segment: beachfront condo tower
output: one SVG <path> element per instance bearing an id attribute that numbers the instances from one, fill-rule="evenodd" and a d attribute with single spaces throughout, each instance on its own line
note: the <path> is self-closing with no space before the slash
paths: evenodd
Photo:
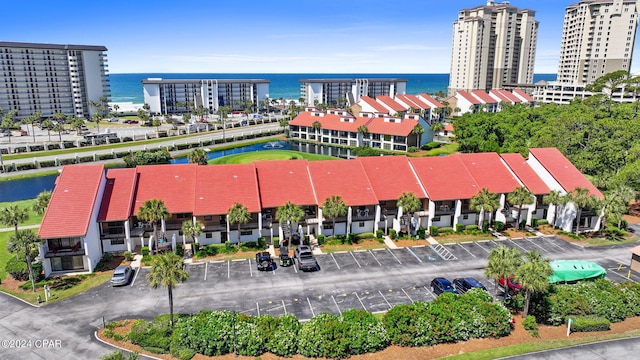
<path id="1" fill-rule="evenodd" d="M 448 90 L 449 95 L 453 96 L 457 90 L 471 91 L 476 90 L 488 90 L 526 84 L 532 84 L 538 28 L 538 23 L 535 19 L 535 11 L 527 9 L 520 9 L 510 5 L 508 1 L 497 3 L 491 0 L 485 5 L 458 11 L 458 18 L 453 24 L 453 37 L 450 79 Z"/>
<path id="2" fill-rule="evenodd" d="M 388 96 L 393 98 L 396 95 L 405 95 L 407 79 L 389 78 L 320 78 L 318 79 L 302 79 L 298 81 L 301 83 L 300 93 L 305 105 L 310 106 L 314 106 L 318 104 L 325 104 L 331 107 L 343 107 L 353 105 L 359 101 L 361 96 L 367 96 L 373 98 L 380 96 Z"/>
<path id="3" fill-rule="evenodd" d="M 68 116 L 89 118 L 97 110 L 87 104 L 91 101 L 98 103 L 101 98 L 108 101 L 110 94 L 106 54 L 107 48 L 103 46 L 93 46 L 13 42 L 0 42 L 0 106 L 5 113 L 16 109 L 16 119 L 21 119 L 40 111 L 43 117 L 51 117 L 54 113 L 61 112 Z"/>
<path id="4" fill-rule="evenodd" d="M 534 93 L 536 100 L 542 102 L 567 103 L 576 97 L 586 97 L 592 95 L 585 90 L 585 86 L 593 82 L 598 78 L 606 74 L 620 70 L 630 71 L 638 21 L 637 0 L 582 0 L 567 7 L 565 13 L 557 77 L 556 81 L 537 84 Z M 616 101 L 634 101 L 634 97 L 629 97 L 621 91 L 611 98 Z"/>
<path id="5" fill-rule="evenodd" d="M 228 106 L 234 111 L 243 111 L 248 108 L 255 112 L 261 104 L 269 95 L 269 80 L 259 79 L 173 79 L 149 78 L 142 81 L 145 103 L 149 104 L 151 113 L 166 114 L 186 113 L 201 106 L 210 113 L 216 113 L 221 106 Z"/>

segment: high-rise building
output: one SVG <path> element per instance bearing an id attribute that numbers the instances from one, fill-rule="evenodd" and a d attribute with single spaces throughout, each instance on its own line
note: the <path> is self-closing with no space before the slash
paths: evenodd
<path id="1" fill-rule="evenodd" d="M 583 0 L 567 7 L 565 14 L 557 79 L 560 83 L 583 84 L 588 84 L 605 74 L 620 70 L 630 70 L 637 25 L 638 21 L 636 5 L 637 0 Z"/>
<path id="2" fill-rule="evenodd" d="M 220 106 L 229 106 L 232 110 L 243 111 L 250 102 L 253 112 L 258 109 L 265 98 L 269 97 L 269 80 L 259 79 L 206 79 L 200 80 L 178 79 L 149 78 L 142 81 L 145 103 L 149 104 L 151 113 L 169 114 L 182 113 L 201 106 L 209 112 L 217 112 Z"/>
<path id="3" fill-rule="evenodd" d="M 17 119 L 29 116 L 38 111 L 45 117 L 49 117 L 58 112 L 77 117 L 89 118 L 96 110 L 88 105 L 89 101 L 100 102 L 100 97 L 108 101 L 110 94 L 106 56 L 107 47 L 95 46 L 8 42 L 0 42 L 0 106 L 6 112 L 17 109 Z"/>
<path id="4" fill-rule="evenodd" d="M 394 97 L 397 93 L 402 95 L 406 93 L 406 79 L 390 78 L 332 78 L 328 79 L 302 79 L 298 81 L 301 83 L 301 98 L 304 99 L 304 105 L 313 106 L 317 103 L 321 103 L 331 106 L 343 106 L 346 104 L 352 105 L 358 102 L 361 96 L 368 96 L 374 98 L 380 95 Z"/>
<path id="5" fill-rule="evenodd" d="M 538 27 L 538 23 L 535 19 L 535 11 L 527 9 L 520 9 L 510 5 L 508 1 L 499 4 L 489 0 L 485 6 L 459 10 L 458 18 L 453 25 L 453 40 L 450 79 L 448 92 L 452 97 L 457 90 L 471 91 L 476 90 L 488 90 L 501 88 L 506 85 L 525 84 L 531 84 L 533 80 L 534 66 Z"/>
<path id="6" fill-rule="evenodd" d="M 558 72 L 556 81 L 536 83 L 533 95 L 537 102 L 567 104 L 576 97 L 583 98 L 593 95 L 584 88 L 605 74 L 621 70 L 630 71 L 638 21 L 637 0 L 582 0 L 567 7 L 565 13 Z M 636 101 L 636 96 L 628 94 L 621 90 L 617 90 L 612 93 L 611 99 L 619 102 L 631 102 Z"/>

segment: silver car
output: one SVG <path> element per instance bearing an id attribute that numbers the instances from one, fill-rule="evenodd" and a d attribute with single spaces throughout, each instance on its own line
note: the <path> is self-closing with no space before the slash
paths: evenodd
<path id="1" fill-rule="evenodd" d="M 119 266 L 115 269 L 110 282 L 112 286 L 116 286 L 127 285 L 131 280 L 134 273 L 133 269 L 129 266 Z"/>

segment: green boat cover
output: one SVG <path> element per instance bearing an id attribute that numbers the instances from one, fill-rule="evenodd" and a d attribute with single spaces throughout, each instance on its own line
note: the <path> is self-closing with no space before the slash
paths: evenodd
<path id="1" fill-rule="evenodd" d="M 594 262 L 575 260 L 558 260 L 549 262 L 554 273 L 548 278 L 550 283 L 569 283 L 584 280 L 602 278 L 606 277 L 606 270 L 601 266 Z"/>

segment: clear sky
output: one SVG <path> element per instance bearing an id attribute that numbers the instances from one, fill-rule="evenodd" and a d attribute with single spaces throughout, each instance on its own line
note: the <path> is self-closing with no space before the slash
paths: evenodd
<path id="1" fill-rule="evenodd" d="M 115 0 L 103 1 L 81 0 L 0 0 L 4 15 L 0 21 L 0 40 L 9 41 L 94 45 L 106 45 L 110 73 L 145 73 L 149 72 L 210 73 L 448 73 L 450 69 L 452 26 L 460 9 L 486 4 L 486 0 L 322 0 L 318 1 L 298 0 L 155 0 Z M 539 24 L 535 73 L 556 73 L 565 7 L 578 0 L 512 0 L 512 6 L 534 9 Z"/>

